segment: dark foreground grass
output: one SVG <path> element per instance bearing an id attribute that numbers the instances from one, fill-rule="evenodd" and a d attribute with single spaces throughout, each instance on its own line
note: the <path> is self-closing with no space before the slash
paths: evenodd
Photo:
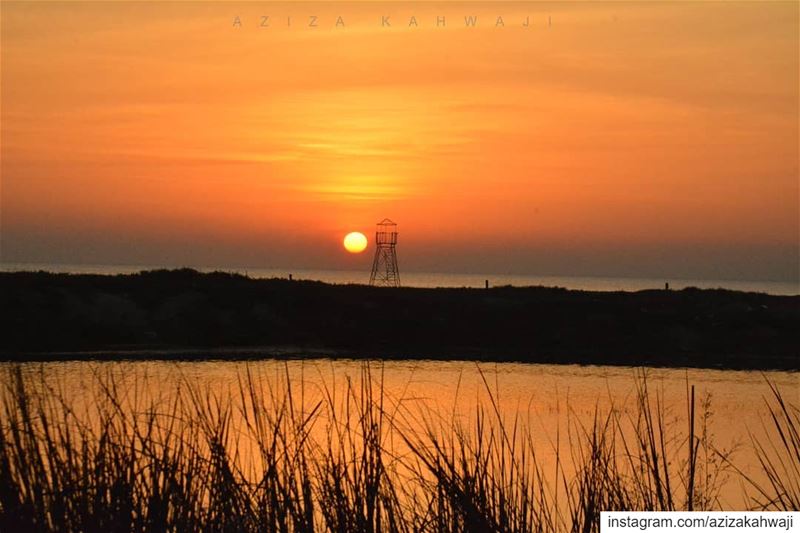
<path id="1" fill-rule="evenodd" d="M 737 468 L 730 452 L 715 448 L 708 426 L 708 405 L 695 405 L 694 390 L 687 387 L 687 416 L 668 418 L 661 395 L 648 389 L 647 379 L 639 379 L 633 410 L 598 409 L 591 425 L 570 424 L 568 457 L 561 456 L 555 443 L 555 460 L 541 460 L 527 426 L 517 418 L 507 420 L 492 393 L 467 422 L 438 413 L 412 412 L 403 401 L 385 395 L 381 373 L 364 366 L 361 379 L 325 388 L 320 399 L 309 402 L 288 378 L 276 385 L 245 372 L 231 392 L 203 390 L 187 381 L 166 400 L 148 400 L 145 407 L 114 379 L 97 375 L 97 394 L 80 403 L 68 402 L 65 395 L 44 379 L 24 375 L 18 366 L 6 371 L 0 407 L 0 531 L 217 531 L 446 532 L 598 531 L 600 510 L 681 510 L 720 509 L 719 490 L 724 476 L 737 476 L 753 490 L 752 508 L 796 510 L 800 503 L 800 414 L 772 384 L 768 400 L 771 417 L 761 435 L 751 443 L 769 481 L 760 484 Z"/>

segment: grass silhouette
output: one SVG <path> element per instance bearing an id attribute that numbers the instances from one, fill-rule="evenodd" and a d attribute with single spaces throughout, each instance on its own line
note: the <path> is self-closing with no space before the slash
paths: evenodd
<path id="1" fill-rule="evenodd" d="M 598 531 L 600 510 L 718 510 L 721 475 L 737 475 L 754 488 L 753 509 L 796 509 L 800 492 L 799 411 L 769 382 L 771 422 L 751 441 L 769 480 L 760 486 L 738 469 L 731 453 L 716 449 L 706 427 L 709 406 L 695 404 L 693 389 L 687 389 L 687 417 L 669 423 L 660 394 L 651 390 L 644 375 L 638 381 L 633 410 L 597 409 L 590 424 L 570 423 L 568 457 L 556 450 L 555 461 L 541 461 L 527 425 L 502 413 L 495 393 L 482 373 L 487 397 L 467 422 L 442 413 L 416 412 L 384 391 L 382 371 L 363 363 L 360 379 L 323 385 L 321 398 L 309 402 L 303 385 L 291 382 L 288 372 L 281 382 L 265 382 L 246 369 L 230 389 L 206 390 L 186 379 L 170 397 L 141 400 L 111 375 L 95 375 L 96 394 L 70 403 L 58 384 L 9 365 L 5 370 L 0 407 L 0 531 L 250 531 L 457 532 Z"/>

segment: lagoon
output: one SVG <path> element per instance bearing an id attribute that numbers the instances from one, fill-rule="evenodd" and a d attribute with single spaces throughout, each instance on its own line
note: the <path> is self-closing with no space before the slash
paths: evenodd
<path id="1" fill-rule="evenodd" d="M 402 460 L 414 454 L 408 436 L 415 442 L 436 434 L 442 444 L 464 436 L 477 447 L 506 433 L 513 442 L 524 434 L 531 460 L 541 472 L 541 481 L 554 495 L 565 491 L 558 479 L 572 479 L 584 466 L 582 462 L 596 425 L 611 422 L 600 433 L 615 434 L 633 447 L 642 424 L 642 399 L 663 426 L 665 454 L 677 485 L 686 462 L 686 443 L 689 436 L 689 401 L 691 386 L 695 386 L 695 439 L 702 444 L 700 451 L 707 508 L 730 510 L 757 508 L 762 495 L 744 477 L 763 485 L 768 483 L 752 443 L 774 440 L 770 410 L 774 405 L 770 383 L 795 410 L 800 404 L 800 372 L 764 372 L 693 369 L 648 369 L 613 366 L 553 365 L 456 361 L 406 361 L 295 359 L 289 360 L 123 361 L 105 362 L 78 361 L 2 364 L 4 386 L 11 386 L 13 369 L 20 369 L 32 397 L 44 391 L 47 399 L 58 397 L 83 424 L 98 425 L 97 406 L 108 400 L 111 389 L 116 406 L 124 416 L 171 415 L 178 401 L 187 403 L 178 424 L 188 424 L 186 416 L 202 405 L 216 421 L 219 411 L 229 415 L 225 446 L 244 472 L 258 472 L 264 463 L 246 423 L 249 397 L 254 391 L 265 412 L 279 413 L 290 398 L 293 412 L 300 420 L 315 420 L 308 434 L 313 455 L 323 453 L 334 432 L 357 429 L 369 396 L 381 412 L 380 445 L 395 466 L 410 467 Z M 494 430 L 481 435 L 480 424 Z M 623 455 L 618 439 L 616 454 Z"/>

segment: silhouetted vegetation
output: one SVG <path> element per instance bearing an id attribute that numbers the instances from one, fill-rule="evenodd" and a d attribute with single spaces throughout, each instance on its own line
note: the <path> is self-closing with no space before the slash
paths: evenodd
<path id="1" fill-rule="evenodd" d="M 791 369 L 800 368 L 795 331 L 800 321 L 800 298 L 723 290 L 684 289 L 680 291 L 592 292 L 540 287 L 476 289 L 375 288 L 358 285 L 328 285 L 320 282 L 252 279 L 236 274 L 199 272 L 187 269 L 112 276 L 52 274 L 42 272 L 0 273 L 0 308 L 2 312 L 0 351 L 6 359 L 77 357 L 73 352 L 99 352 L 78 357 L 209 357 L 211 349 L 253 348 L 236 352 L 237 356 L 264 356 L 320 350 L 349 357 L 494 359 L 537 362 Z M 120 354 L 124 350 L 163 350 L 158 356 L 152 352 Z"/>
<path id="2" fill-rule="evenodd" d="M 172 396 L 137 403 L 113 377 L 98 375 L 95 397 L 89 392 L 77 403 L 59 393 L 58 384 L 7 367 L 0 398 L 0 531 L 182 531 L 515 532 L 598 531 L 600 510 L 719 510 L 720 473 L 729 475 L 736 459 L 715 447 L 709 432 L 697 427 L 693 394 L 687 398 L 687 416 L 668 423 L 659 394 L 648 391 L 647 380 L 640 380 L 635 405 L 624 414 L 620 409 L 598 410 L 592 425 L 571 424 L 569 459 L 557 453 L 553 463 L 540 461 L 526 425 L 503 417 L 487 384 L 488 403 L 480 404 L 469 423 L 432 415 L 419 420 L 401 399 L 385 396 L 381 379 L 364 366 L 361 379 L 325 389 L 320 401 L 303 404 L 290 381 L 268 384 L 247 372 L 230 393 L 208 390 L 184 382 Z M 753 445 L 782 454 L 775 465 L 781 481 L 756 487 L 757 498 L 750 500 L 753 509 L 795 509 L 800 458 L 796 455 L 797 411 L 773 386 L 773 397 L 766 400 L 775 413 L 789 413 L 789 417 L 773 419 Z M 548 482 L 543 468 L 554 468 L 556 476 Z"/>

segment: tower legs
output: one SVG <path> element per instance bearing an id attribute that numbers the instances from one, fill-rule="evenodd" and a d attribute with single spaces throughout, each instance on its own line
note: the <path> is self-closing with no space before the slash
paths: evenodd
<path id="1" fill-rule="evenodd" d="M 369 284 L 372 286 L 381 286 L 400 287 L 400 279 L 396 253 L 396 249 L 394 244 L 379 244 L 376 249 Z"/>

